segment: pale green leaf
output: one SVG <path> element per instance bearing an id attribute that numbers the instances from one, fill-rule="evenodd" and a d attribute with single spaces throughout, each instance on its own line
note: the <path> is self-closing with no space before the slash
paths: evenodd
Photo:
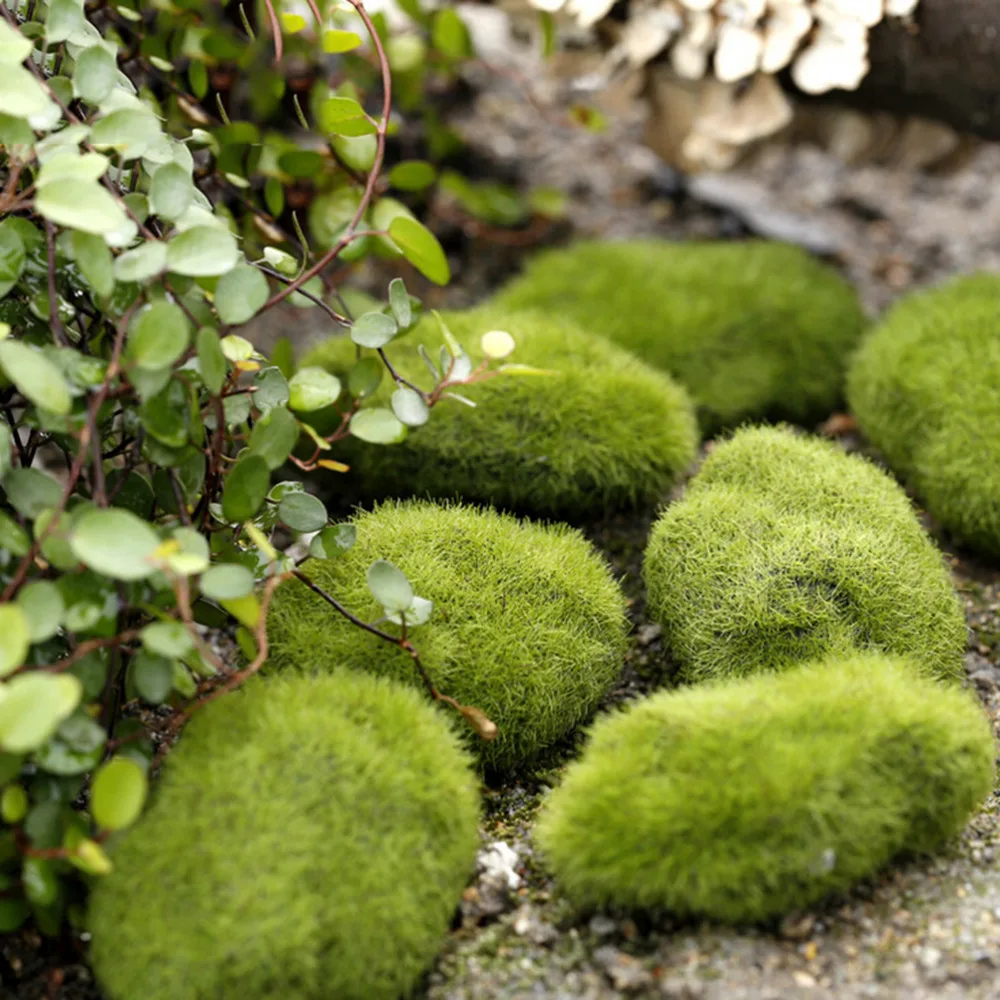
<path id="1" fill-rule="evenodd" d="M 0 604 L 0 635 L 3 640 L 0 644 L 0 677 L 4 677 L 23 664 L 27 656 L 31 642 L 31 626 L 24 611 L 17 603 Z"/>
<path id="2" fill-rule="evenodd" d="M 380 312 L 372 311 L 359 316 L 352 326 L 350 333 L 352 341 L 360 346 L 375 349 L 386 346 L 396 335 L 399 330 L 396 321 L 393 317 Z"/>
<path id="3" fill-rule="evenodd" d="M 170 163 L 159 168 L 154 175 L 150 191 L 150 199 L 152 211 L 161 218 L 172 221 L 182 216 L 191 204 L 194 196 L 194 188 L 190 170 L 176 163 Z"/>
<path id="4" fill-rule="evenodd" d="M 150 240 L 140 244 L 135 248 L 124 253 L 115 260 L 113 274 L 116 281 L 141 283 L 165 271 L 167 259 L 167 248 L 165 243 L 155 240 Z"/>
<path id="5" fill-rule="evenodd" d="M 128 226 L 130 222 L 124 210 L 108 191 L 94 182 L 62 179 L 49 184 L 37 193 L 34 206 L 42 216 L 54 223 L 97 235 L 110 234 Z"/>
<path id="6" fill-rule="evenodd" d="M 299 370 L 289 381 L 289 408 L 301 412 L 310 412 L 321 409 L 332 404 L 339 398 L 341 391 L 341 384 L 338 378 L 318 366 L 309 366 Z"/>
<path id="7" fill-rule="evenodd" d="M 41 351 L 24 343 L 8 339 L 0 342 L 0 365 L 21 394 L 37 406 L 60 415 L 68 414 L 72 405 L 69 387 L 60 369 Z"/>
<path id="8" fill-rule="evenodd" d="M 229 231 L 211 226 L 197 226 L 180 233 L 168 242 L 168 262 L 169 270 L 178 274 L 195 277 L 223 275 L 235 266 L 240 257 L 235 239 Z"/>
<path id="9" fill-rule="evenodd" d="M 421 426 L 428 421 L 430 413 L 428 406 L 421 394 L 408 387 L 402 386 L 394 391 L 391 400 L 392 409 L 399 420 L 408 426 L 415 427 Z"/>
<path id="10" fill-rule="evenodd" d="M 31 52 L 33 47 L 32 41 L 26 38 L 19 32 L 8 25 L 6 21 L 0 20 L 0 66 L 8 66 L 22 64 Z"/>
<path id="11" fill-rule="evenodd" d="M 93 290 L 101 298 L 108 298 L 114 289 L 114 262 L 105 240 L 96 235 L 75 230 L 72 234 L 72 243 L 74 258 L 82 274 Z"/>
<path id="12" fill-rule="evenodd" d="M 217 564 L 204 573 L 200 581 L 200 587 L 203 594 L 208 597 L 217 600 L 223 600 L 239 598 L 251 593 L 254 587 L 254 578 L 252 573 L 244 566 L 237 564 Z"/>
<path id="13" fill-rule="evenodd" d="M 388 614 L 404 611 L 411 606 L 414 596 L 411 584 L 405 574 L 390 562 L 381 559 L 376 561 L 369 567 L 366 578 L 368 587 L 373 596 L 383 607 Z"/>
<path id="14" fill-rule="evenodd" d="M 191 332 L 190 325 L 183 311 L 177 304 L 162 299 L 136 313 L 130 325 L 126 349 L 127 358 L 140 368 L 148 370 L 160 370 L 170 367 L 183 355 L 189 344 Z"/>
<path id="15" fill-rule="evenodd" d="M 100 767 L 94 776 L 90 794 L 90 809 L 93 820 L 101 828 L 114 831 L 129 827 L 140 816 L 147 796 L 148 782 L 145 771 L 134 761 L 126 757 L 115 757 Z"/>
<path id="16" fill-rule="evenodd" d="M 406 435 L 406 427 L 399 420 L 392 411 L 384 408 L 368 408 L 356 412 L 350 421 L 350 431 L 352 435 L 366 442 L 376 444 L 392 444 L 403 440 Z"/>
<path id="17" fill-rule="evenodd" d="M 111 578 L 125 581 L 142 579 L 154 572 L 155 568 L 150 559 L 161 543 L 158 535 L 149 524 L 127 510 L 116 508 L 101 509 L 97 508 L 88 511 L 75 522 L 70 538 L 70 545 L 77 558 L 90 568 Z"/>
<path id="18" fill-rule="evenodd" d="M 39 748 L 50 739 L 58 727 L 76 709 L 82 694 L 82 684 L 76 676 L 65 673 L 55 674 L 42 671 L 28 671 L 9 680 L 3 688 L 5 695 L 0 702 L 0 748 L 9 753 L 25 753 Z"/>
<path id="19" fill-rule="evenodd" d="M 29 627 L 31 642 L 36 643 L 48 639 L 58 631 L 65 610 L 62 596 L 57 586 L 49 580 L 39 580 L 28 584 L 19 591 L 17 597 L 17 604 L 24 613 Z M 6 638 L 6 632 L 0 623 L 0 637 Z"/>
<path id="20" fill-rule="evenodd" d="M 223 322 L 231 325 L 244 323 L 252 318 L 268 299 L 269 291 L 267 280 L 259 269 L 241 263 L 221 277 L 215 291 L 214 302 L 218 315 Z"/>
<path id="21" fill-rule="evenodd" d="M 73 78 L 74 91 L 76 96 L 91 104 L 100 104 L 110 93 L 117 79 L 118 69 L 114 56 L 102 45 L 95 45 L 83 50 L 77 57 Z"/>

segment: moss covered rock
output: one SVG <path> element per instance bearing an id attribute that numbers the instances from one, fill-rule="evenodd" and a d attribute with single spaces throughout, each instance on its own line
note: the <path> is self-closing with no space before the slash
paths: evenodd
<path id="1" fill-rule="evenodd" d="M 685 679 L 700 680 L 780 669 L 835 653 L 867 648 L 911 657 L 927 672 L 941 678 L 960 678 L 967 634 L 964 616 L 942 557 L 923 531 L 903 490 L 888 476 L 862 458 L 844 453 L 837 445 L 778 428 L 748 428 L 712 452 L 681 501 L 667 508 L 653 526 L 644 564 L 649 614 L 664 627 L 666 641 Z"/>
<path id="2" fill-rule="evenodd" d="M 90 909 L 93 967 L 112 1000 L 328 1000 L 392 1000 L 408 994 L 439 949 L 472 868 L 477 847 L 478 790 L 467 757 L 431 706 L 414 691 L 379 678 L 343 672 L 310 678 L 294 676 L 252 684 L 211 704 L 194 717 L 166 764 L 154 802 L 139 823 L 112 846 L 113 874 L 96 881 Z"/>
<path id="3" fill-rule="evenodd" d="M 507 770 L 529 759 L 585 720 L 620 674 L 626 645 L 623 595 L 605 563 L 578 532 L 566 526 L 520 522 L 511 516 L 464 506 L 438 506 L 424 502 L 387 503 L 356 518 L 357 542 L 347 553 L 332 561 L 309 560 L 302 569 L 316 582 L 364 620 L 375 621 L 382 613 L 366 586 L 366 571 L 375 559 L 387 559 L 407 574 L 417 595 L 435 602 L 431 619 L 411 634 L 423 663 L 439 691 L 485 712 L 500 728 L 496 741 L 485 743 L 468 733 L 485 766 Z M 421 687 L 411 656 L 348 623 L 302 583 L 293 579 L 276 590 L 268 617 L 272 667 L 314 672 L 344 667 L 380 673 Z M 451 720 L 459 717 L 450 709 L 442 709 Z"/>
<path id="4" fill-rule="evenodd" d="M 565 319 L 535 314 L 512 314 L 508 310 L 488 309 L 444 314 L 448 326 L 474 359 L 480 357 L 479 336 L 492 329 L 509 330 L 519 345 L 510 361 L 559 372 L 547 377 L 500 376 L 459 390 L 478 406 L 474 409 L 449 399 L 435 408 L 428 423 L 412 431 L 402 444 L 389 447 L 355 446 L 348 455 L 353 474 L 368 495 L 461 498 L 534 513 L 577 513 L 657 499 L 693 461 L 698 439 L 693 409 L 685 392 L 669 378 L 601 339 L 587 335 Z M 436 322 L 430 318 L 386 350 L 404 377 L 429 390 L 431 378 L 416 349 L 422 342 L 435 359 L 443 341 Z M 355 346 L 344 337 L 320 345 L 303 361 L 343 375 L 355 361 Z M 385 378 L 378 394 L 386 402 L 394 387 Z"/>
<path id="5" fill-rule="evenodd" d="M 679 914 L 736 922 L 758 921 L 810 906 L 876 872 L 902 853 L 930 853 L 958 831 L 992 789 L 994 743 L 983 713 L 968 693 L 920 677 L 910 664 L 871 654 L 810 665 L 779 675 L 660 693 L 626 713 L 600 722 L 586 751 L 548 801 L 536 832 L 547 858 L 566 891 L 581 904 L 667 909 Z"/>
<path id="6" fill-rule="evenodd" d="M 848 381 L 849 400 L 861 426 L 895 471 L 911 485 L 933 516 L 962 542 L 1000 558 L 1000 301 L 1000 276 L 980 275 L 958 280 L 942 287 L 910 296 L 898 304 L 864 342 L 854 358 Z"/>
<path id="7" fill-rule="evenodd" d="M 540 308 L 579 322 L 587 331 L 604 335 L 675 377 L 694 397 L 703 428 L 709 433 L 751 419 L 783 419 L 802 424 L 812 424 L 829 414 L 841 398 L 845 364 L 866 323 L 855 293 L 835 272 L 796 247 L 778 243 L 669 243 L 656 240 L 624 243 L 587 242 L 543 254 L 529 264 L 525 274 L 499 293 L 494 301 L 500 309 Z"/>

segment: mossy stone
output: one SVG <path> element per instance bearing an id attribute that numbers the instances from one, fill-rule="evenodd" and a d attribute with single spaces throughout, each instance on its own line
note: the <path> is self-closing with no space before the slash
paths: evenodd
<path id="1" fill-rule="evenodd" d="M 152 804 L 139 823 L 112 843 L 113 873 L 95 881 L 90 908 L 93 967 L 112 1000 L 290 1000 L 394 1000 L 409 993 L 438 952 L 473 866 L 477 848 L 478 791 L 468 758 L 437 714 L 417 693 L 381 678 L 341 671 L 311 678 L 293 675 L 251 684 L 212 703 L 194 717 L 167 761 Z"/>
<path id="2" fill-rule="evenodd" d="M 868 649 L 911 657 L 926 672 L 940 678 L 961 678 L 967 625 L 944 560 L 922 528 L 904 491 L 886 474 L 861 457 L 846 454 L 837 445 L 780 428 L 746 428 L 712 451 L 681 500 L 666 509 L 653 526 L 644 562 L 649 614 L 664 627 L 665 641 L 685 680 L 742 676 L 765 670 L 778 670 L 836 653 Z"/>
<path id="3" fill-rule="evenodd" d="M 981 274 L 960 279 L 941 287 L 911 295 L 895 306 L 863 342 L 852 363 L 848 381 L 849 401 L 862 429 L 892 467 L 913 489 L 935 519 L 960 541 L 991 556 L 1000 557 L 1000 299 L 1000 276 Z"/>
<path id="4" fill-rule="evenodd" d="M 826 417 L 841 400 L 846 363 L 865 326 L 865 318 L 854 290 L 834 270 L 793 246 L 771 242 L 698 242 L 676 243 L 649 240 L 630 242 L 586 242 L 541 254 L 493 300 L 499 309 L 543 309 L 580 323 L 586 330 L 606 337 L 674 376 L 694 398 L 706 434 L 752 419 L 786 420 L 808 426 Z"/>
<path id="5" fill-rule="evenodd" d="M 657 500 L 679 477 L 695 457 L 699 433 L 688 395 L 671 379 L 604 340 L 587 334 L 563 318 L 498 309 L 443 314 L 449 328 L 475 360 L 482 357 L 478 339 L 487 331 L 501 329 L 511 332 L 518 345 L 509 362 L 554 371 L 554 375 L 522 376 L 504 375 L 455 390 L 478 405 L 474 408 L 446 399 L 433 410 L 428 424 L 412 430 L 402 444 L 382 447 L 360 444 L 343 449 L 354 479 L 369 497 L 416 496 L 466 499 L 533 514 L 578 514 Z M 385 348 L 390 360 L 403 376 L 427 390 L 433 382 L 416 349 L 422 343 L 436 361 L 443 342 L 437 322 L 426 318 L 416 329 Z M 341 376 L 355 363 L 356 347 L 344 336 L 319 345 L 302 363 L 320 366 Z M 374 402 L 386 405 L 395 386 L 385 377 Z"/>
<path id="6" fill-rule="evenodd" d="M 545 856 L 568 895 L 582 905 L 665 909 L 680 915 L 732 922 L 755 922 L 807 908 L 873 874 L 901 855 L 932 853 L 959 831 L 992 789 L 995 746 L 988 723 L 972 695 L 921 676 L 913 664 L 871 654 L 807 665 L 786 673 L 659 693 L 626 713 L 598 722 L 587 749 L 546 803 L 536 834 Z"/>
<path id="7" fill-rule="evenodd" d="M 435 603 L 430 620 L 410 635 L 433 682 L 440 692 L 481 710 L 500 728 L 493 742 L 479 741 L 450 707 L 440 710 L 463 729 L 486 767 L 505 771 L 524 763 L 560 739 L 589 716 L 620 674 L 626 646 L 624 598 L 607 565 L 578 532 L 565 525 L 521 522 L 509 515 L 460 505 L 438 506 L 423 501 L 388 503 L 356 517 L 357 541 L 349 551 L 334 560 L 308 560 L 302 571 L 364 621 L 373 621 L 383 614 L 366 586 L 366 571 L 375 559 L 388 559 L 408 576 L 416 594 Z M 276 590 L 269 613 L 270 669 L 318 672 L 346 668 L 388 675 L 423 690 L 410 655 L 349 623 L 302 583 L 293 579 Z"/>

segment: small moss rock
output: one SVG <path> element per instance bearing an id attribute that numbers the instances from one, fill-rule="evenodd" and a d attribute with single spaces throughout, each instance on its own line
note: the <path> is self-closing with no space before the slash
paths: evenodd
<path id="1" fill-rule="evenodd" d="M 343 672 L 314 677 L 290 676 L 252 684 L 213 703 L 195 715 L 166 764 L 153 804 L 138 824 L 112 845 L 113 874 L 96 881 L 90 908 L 94 969 L 112 1000 L 216 1000 L 241 996 L 247 1000 L 392 1000 L 408 994 L 437 953 L 473 866 L 477 847 L 478 790 L 467 757 L 434 710 L 415 692 L 380 678 Z"/>
<path id="2" fill-rule="evenodd" d="M 412 639 L 436 688 L 463 704 L 477 707 L 499 726 L 499 736 L 489 744 L 468 733 L 485 766 L 505 770 L 521 764 L 561 738 L 590 715 L 620 673 L 626 646 L 623 595 L 605 563 L 579 533 L 565 525 L 522 522 L 491 510 L 410 501 L 385 504 L 356 518 L 356 545 L 334 561 L 309 560 L 302 568 L 314 581 L 362 619 L 373 622 L 382 613 L 366 586 L 366 571 L 375 559 L 387 559 L 407 574 L 417 595 L 435 602 L 430 620 L 412 632 Z M 319 673 L 341 667 L 381 673 L 420 688 L 420 679 L 410 655 L 348 623 L 302 583 L 293 579 L 276 590 L 268 618 L 272 667 Z M 459 718 L 453 710 L 441 708 L 451 720 Z"/>
<path id="3" fill-rule="evenodd" d="M 428 423 L 411 431 L 404 443 L 387 447 L 359 445 L 348 450 L 353 474 L 369 496 L 424 496 L 472 500 L 536 514 L 579 513 L 658 499 L 694 459 L 698 438 L 693 409 L 685 392 L 667 376 L 601 339 L 584 333 L 568 320 L 537 314 L 514 314 L 501 308 L 444 314 L 447 325 L 473 358 L 480 359 L 479 337 L 489 330 L 504 329 L 518 342 L 511 362 L 558 372 L 551 376 L 500 376 L 456 390 L 478 405 L 474 408 L 447 399 L 434 409 Z M 387 347 L 387 354 L 403 376 L 429 391 L 432 379 L 416 348 L 423 343 L 435 360 L 443 343 L 436 321 L 427 318 L 415 330 Z M 341 376 L 355 363 L 356 347 L 342 336 L 319 346 L 303 362 L 320 366 Z M 386 404 L 394 386 L 385 378 L 376 398 Z"/>
<path id="4" fill-rule="evenodd" d="M 747 428 L 713 451 L 681 500 L 664 511 L 654 525 L 644 562 L 649 614 L 664 627 L 665 640 L 686 680 L 699 680 L 777 670 L 835 653 L 867 648 L 911 657 L 927 672 L 941 678 L 961 678 L 967 632 L 962 609 L 942 557 L 920 525 L 904 492 L 892 479 L 864 459 L 844 453 L 837 445 L 779 428 Z"/>
<path id="5" fill-rule="evenodd" d="M 1000 277 L 986 274 L 963 278 L 941 287 L 911 295 L 896 305 L 865 340 L 855 357 L 848 376 L 849 401 L 864 432 L 882 453 L 893 469 L 911 485 L 931 514 L 959 540 L 995 557 L 1000 557 L 1000 297 Z"/>
<path id="6" fill-rule="evenodd" d="M 706 434 L 751 419 L 781 419 L 807 425 L 826 417 L 840 401 L 846 361 L 864 329 L 865 319 L 854 291 L 839 275 L 798 248 L 774 242 L 690 242 L 641 241 L 622 243 L 585 242 L 539 255 L 494 301 L 498 307 L 544 309 L 580 323 L 587 330 L 607 337 L 675 377 L 693 396 Z"/>
<path id="7" fill-rule="evenodd" d="M 903 853 L 931 853 L 959 830 L 992 789 L 995 746 L 985 716 L 968 693 L 921 677 L 911 664 L 870 654 L 804 666 L 783 674 L 659 693 L 626 713 L 597 723 L 590 745 L 550 797 L 537 828 L 539 843 L 566 891 L 579 903 L 659 909 L 729 922 L 754 922 L 808 907 L 874 873 Z"/>

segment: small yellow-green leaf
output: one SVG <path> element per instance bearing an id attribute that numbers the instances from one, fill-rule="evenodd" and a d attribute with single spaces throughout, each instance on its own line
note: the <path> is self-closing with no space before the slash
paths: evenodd
<path id="1" fill-rule="evenodd" d="M 129 826 L 139 817 L 146 799 L 148 784 L 146 774 L 137 763 L 127 757 L 115 757 L 96 771 L 91 787 L 90 804 L 92 817 L 98 826 L 107 830 L 119 830 Z"/>
<path id="2" fill-rule="evenodd" d="M 0 607 L 0 660 L 0 677 L 6 676 L 23 664 L 30 648 L 30 625 L 24 611 L 18 604 L 9 603 Z"/>
<path id="3" fill-rule="evenodd" d="M 419 222 L 406 216 L 399 216 L 392 221 L 389 230 L 389 235 L 408 261 L 431 281 L 439 285 L 446 285 L 450 280 L 451 275 L 449 266 L 443 250 L 436 237 L 424 226 Z"/>
<path id="4" fill-rule="evenodd" d="M 76 709 L 82 694 L 82 684 L 76 676 L 69 674 L 54 674 L 42 671 L 28 671 L 9 680 L 4 687 L 5 695 L 0 701 L 0 749 L 12 753 L 23 753 L 37 749 L 49 740 L 59 725 Z"/>
<path id="5" fill-rule="evenodd" d="M 355 32 L 344 30 L 329 29 L 322 34 L 322 45 L 325 52 L 332 54 L 338 54 L 353 50 L 361 45 L 361 39 Z"/>

